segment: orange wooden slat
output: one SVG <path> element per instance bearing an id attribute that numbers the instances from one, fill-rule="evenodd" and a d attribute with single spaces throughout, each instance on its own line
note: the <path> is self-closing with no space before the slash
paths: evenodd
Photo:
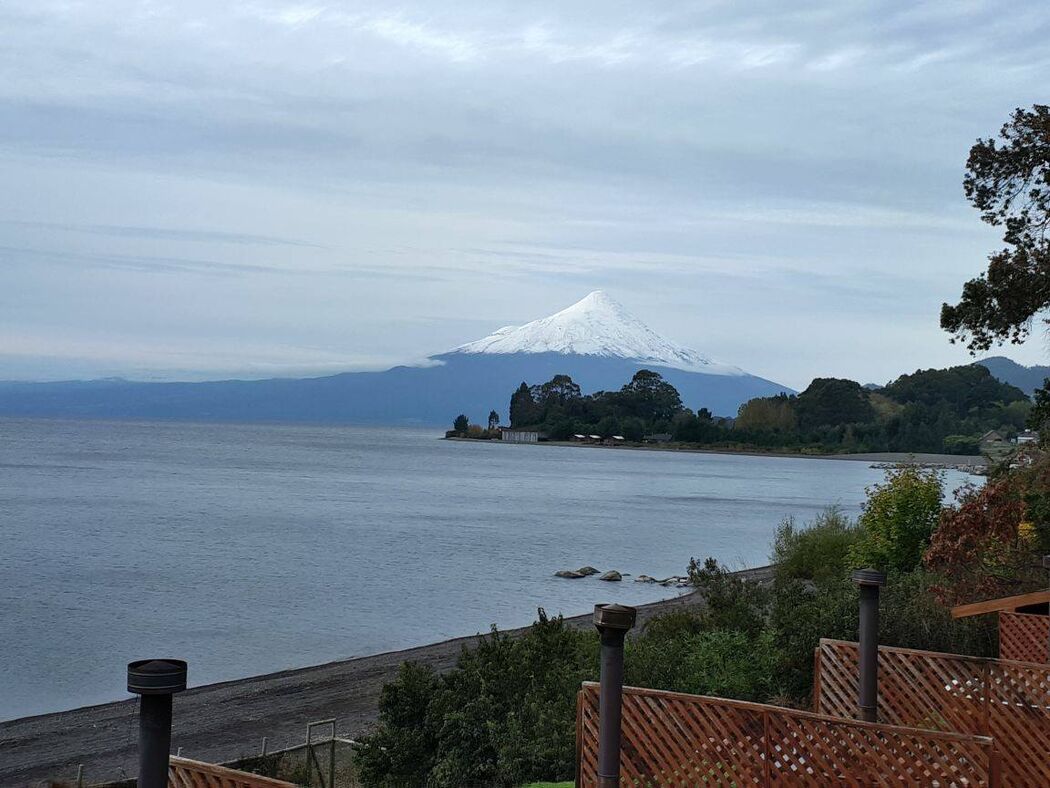
<path id="1" fill-rule="evenodd" d="M 1006 610 L 1013 610 L 1019 607 L 1050 602 L 1050 589 L 1025 594 L 960 605 L 951 608 L 951 614 L 953 618 L 959 618 Z"/>
<path id="2" fill-rule="evenodd" d="M 175 756 L 170 756 L 169 761 L 168 784 L 169 788 L 293 788 L 295 784 L 221 766 Z"/>

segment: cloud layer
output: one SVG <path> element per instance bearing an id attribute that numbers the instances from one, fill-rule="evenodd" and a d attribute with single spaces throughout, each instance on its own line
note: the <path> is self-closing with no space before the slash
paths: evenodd
<path id="1" fill-rule="evenodd" d="M 1050 65 L 1044 4 L 942 3 L 603 3 L 368 4 L 248 2 L 16 2 L 0 4 L 0 169 L 0 378 L 88 376 L 191 377 L 319 373 L 413 361 L 513 323 L 552 313 L 593 289 L 605 288 L 658 330 L 685 344 L 796 387 L 828 373 L 878 382 L 904 371 L 967 359 L 936 327 L 939 303 L 954 298 L 998 240 L 961 198 L 962 165 L 975 137 L 992 135 L 1014 107 L 1045 101 Z M 1029 362 L 1046 358 L 1039 338 L 1014 355 Z"/>

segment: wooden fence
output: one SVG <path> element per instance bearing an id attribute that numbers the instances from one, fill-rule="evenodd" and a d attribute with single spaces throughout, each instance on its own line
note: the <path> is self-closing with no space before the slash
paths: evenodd
<path id="1" fill-rule="evenodd" d="M 1002 761 L 1003 786 L 1050 786 L 1050 665 L 981 658 L 880 646 L 878 714 L 881 723 L 991 736 Z M 856 643 L 821 639 L 817 652 L 815 697 L 817 713 L 850 719 L 856 714 L 859 651 Z"/>
<path id="2" fill-rule="evenodd" d="M 171 756 L 169 760 L 168 788 L 295 788 L 294 784 L 220 766 L 179 757 Z"/>
<path id="3" fill-rule="evenodd" d="M 638 788 L 657 786 L 688 788 L 703 785 L 799 785 L 828 786 L 936 785 L 999 786 L 998 761 L 991 739 L 979 736 L 922 730 L 847 720 L 774 706 L 645 689 L 624 688 L 620 771 L 623 784 Z M 578 696 L 577 737 L 577 787 L 596 786 L 599 685 L 585 682 Z"/>
<path id="4" fill-rule="evenodd" d="M 1050 616 L 1000 610 L 999 615 L 999 655 L 1001 659 L 1045 663 L 1050 662 Z"/>

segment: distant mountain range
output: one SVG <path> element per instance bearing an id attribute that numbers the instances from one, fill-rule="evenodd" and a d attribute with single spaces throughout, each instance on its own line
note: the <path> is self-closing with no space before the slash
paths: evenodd
<path id="1" fill-rule="evenodd" d="M 360 372 L 305 379 L 231 380 L 194 383 L 144 383 L 117 379 L 39 383 L 0 383 L 0 416 L 257 421 L 289 421 L 325 423 L 448 424 L 461 412 L 475 422 L 483 423 L 493 408 L 506 420 L 510 395 L 521 382 L 544 383 L 556 374 L 569 374 L 585 392 L 619 389 L 642 367 L 657 371 L 678 389 L 685 404 L 693 410 L 704 406 L 717 415 L 735 415 L 738 407 L 749 399 L 794 390 L 660 337 L 607 294 L 597 290 L 561 312 L 520 326 L 507 326 L 484 338 L 429 358 L 427 366 L 400 366 L 381 372 Z"/>
<path id="2" fill-rule="evenodd" d="M 980 360 L 976 363 L 986 367 L 993 376 L 1001 381 L 1015 386 L 1031 396 L 1034 390 L 1042 387 L 1044 380 L 1050 377 L 1050 366 L 1025 366 L 1005 357 L 998 356 Z"/>

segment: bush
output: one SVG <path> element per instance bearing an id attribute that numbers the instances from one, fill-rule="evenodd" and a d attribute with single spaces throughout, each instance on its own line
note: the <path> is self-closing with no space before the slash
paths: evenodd
<path id="1" fill-rule="evenodd" d="M 389 787 L 407 785 L 450 786 L 471 785 L 511 786 L 538 779 L 571 779 L 574 769 L 575 696 L 581 682 L 597 677 L 597 640 L 592 632 L 579 632 L 566 627 L 561 617 L 549 618 L 541 609 L 538 620 L 527 634 L 515 640 L 494 630 L 473 649 L 463 650 L 455 669 L 439 677 L 423 666 L 403 665 L 395 681 L 384 687 L 380 700 L 380 717 L 376 732 L 365 738 L 356 759 L 363 785 Z"/>
<path id="2" fill-rule="evenodd" d="M 830 507 L 820 514 L 805 527 L 799 528 L 792 517 L 782 521 L 775 534 L 771 558 L 778 580 L 783 581 L 792 579 L 809 580 L 819 584 L 834 580 L 840 580 L 846 576 L 849 564 L 848 553 L 856 542 L 859 534 L 858 528 L 836 507 Z"/>
<path id="3" fill-rule="evenodd" d="M 944 581 L 936 590 L 942 604 L 955 604 L 1019 592 L 1026 565 L 1031 559 L 1031 547 L 1020 535 L 1025 510 L 1021 492 L 1015 478 L 1007 476 L 987 483 L 980 489 L 969 487 L 960 491 L 957 505 L 945 509 L 924 558 L 927 569 L 940 575 Z"/>
<path id="4" fill-rule="evenodd" d="M 632 685 L 754 701 L 766 700 L 780 690 L 776 684 L 778 656 L 774 633 L 765 629 L 753 635 L 738 630 L 720 629 L 698 632 L 684 629 L 675 636 L 666 638 L 666 629 L 655 635 L 648 632 L 628 641 L 626 670 L 628 683 Z"/>
<path id="5" fill-rule="evenodd" d="M 944 480 L 938 471 L 920 468 L 913 465 L 901 465 L 887 471 L 885 482 L 867 488 L 867 500 L 858 522 L 861 532 L 857 541 L 849 550 L 849 564 L 856 568 L 871 567 L 885 571 L 907 572 L 920 565 L 924 552 L 940 516 Z"/>
<path id="6" fill-rule="evenodd" d="M 728 630 L 739 630 L 754 636 L 765 627 L 769 590 L 761 584 L 730 573 L 709 556 L 701 566 L 694 558 L 690 560 L 688 571 L 690 582 L 703 596 L 706 601 L 704 609 L 698 614 L 702 629 L 707 630 L 723 629 Z"/>

